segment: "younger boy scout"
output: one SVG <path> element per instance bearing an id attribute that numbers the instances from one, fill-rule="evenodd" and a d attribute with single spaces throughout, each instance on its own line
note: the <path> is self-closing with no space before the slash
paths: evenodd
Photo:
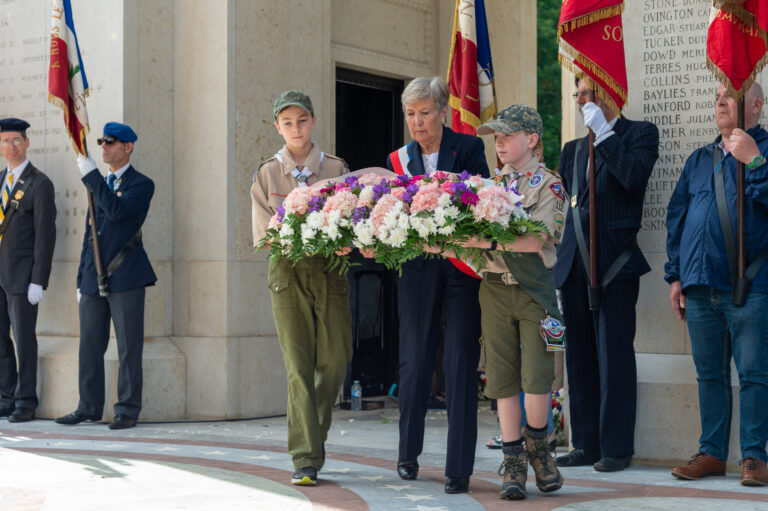
<path id="1" fill-rule="evenodd" d="M 522 105 L 514 105 L 504 109 L 491 121 L 477 128 L 478 135 L 494 133 L 496 151 L 503 166 L 496 176 L 497 184 L 515 188 L 523 197 L 523 206 L 533 220 L 543 222 L 551 235 L 521 237 L 503 247 L 483 240 L 477 244 L 491 250 L 491 260 L 483 269 L 483 278 L 479 293 L 483 347 L 481 363 L 485 366 L 487 380 L 485 394 L 497 400 L 504 455 L 504 477 L 500 493 L 502 499 L 525 499 L 528 462 L 533 466 L 538 488 L 543 492 L 556 491 L 562 486 L 563 480 L 555 464 L 547 438 L 547 418 L 551 403 L 551 386 L 554 379 L 554 351 L 563 338 L 554 285 L 549 269 L 555 264 L 555 243 L 559 242 L 563 226 L 565 197 L 559 176 L 539 163 L 534 151 L 542 136 L 542 121 L 535 109 Z M 521 406 L 518 395 L 522 390 L 525 394 L 525 409 L 526 415 L 525 438 L 521 438 L 520 420 Z"/>
<path id="2" fill-rule="evenodd" d="M 295 266 L 283 257 L 271 262 L 268 279 L 274 317 L 287 374 L 288 388 L 287 420 L 288 432 L 288 446 L 295 468 L 291 483 L 299 485 L 315 485 L 325 457 L 324 444 L 330 427 L 332 407 L 345 376 L 352 352 L 347 279 L 336 271 L 327 271 L 327 260 L 319 255 L 302 259 Z M 318 181 L 337 177 L 349 171 L 344 160 L 322 152 L 310 139 L 316 120 L 310 98 L 299 91 L 287 90 L 274 101 L 275 127 L 285 140 L 285 145 L 274 157 L 262 163 L 256 172 L 251 190 L 254 246 L 264 237 L 269 220 L 294 187 L 311 185 Z"/>

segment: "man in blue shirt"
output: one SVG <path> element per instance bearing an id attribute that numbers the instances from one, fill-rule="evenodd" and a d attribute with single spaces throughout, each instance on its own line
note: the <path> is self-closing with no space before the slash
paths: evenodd
<path id="1" fill-rule="evenodd" d="M 735 304 L 732 295 L 732 274 L 725 240 L 729 232 L 736 232 L 737 206 L 737 160 L 746 164 L 745 177 L 746 264 L 753 262 L 768 241 L 768 166 L 764 155 L 768 155 L 768 134 L 758 123 L 763 104 L 762 88 L 756 82 L 745 96 L 745 131 L 737 128 L 737 104 L 723 84 L 717 89 L 715 105 L 715 117 L 720 134 L 714 142 L 695 151 L 688 159 L 669 204 L 667 220 L 668 231 L 667 248 L 669 260 L 665 266 L 665 279 L 670 285 L 670 305 L 679 319 L 687 322 L 690 334 L 693 359 L 697 370 L 702 431 L 699 450 L 686 465 L 673 469 L 672 475 L 683 480 L 724 474 L 728 453 L 732 407 L 730 360 L 732 355 L 739 375 L 740 439 L 742 462 L 741 484 L 749 486 L 768 486 L 766 443 L 768 439 L 768 313 L 768 265 L 763 265 L 757 271 L 743 307 Z M 728 213 L 722 216 L 732 223 L 724 238 L 716 197 L 719 184 L 724 182 L 724 201 Z"/>

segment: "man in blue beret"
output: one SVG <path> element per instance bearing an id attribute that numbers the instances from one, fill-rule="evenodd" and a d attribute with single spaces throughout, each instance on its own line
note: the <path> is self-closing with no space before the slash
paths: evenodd
<path id="1" fill-rule="evenodd" d="M 26 155 L 30 142 L 25 131 L 31 126 L 25 121 L 13 118 L 0 119 L 0 152 L 8 165 L 0 174 L 0 308 L 0 417 L 8 416 L 9 422 L 22 422 L 34 419 L 38 401 L 36 392 L 37 360 L 38 347 L 35 329 L 39 303 L 42 299 L 50 275 L 56 235 L 55 224 L 56 210 L 54 200 L 54 186 L 48 177 L 32 165 Z M 15 348 L 10 336 L 11 328 L 14 334 Z"/>
<path id="2" fill-rule="evenodd" d="M 80 326 L 79 373 L 79 403 L 75 411 L 55 420 L 60 424 L 73 425 L 87 420 L 96 421 L 101 419 L 105 403 L 104 356 L 108 344 L 111 318 L 115 330 L 119 359 L 118 382 L 118 401 L 114 407 L 115 416 L 109 429 L 125 429 L 136 425 L 142 405 L 142 357 L 144 334 L 145 287 L 153 285 L 157 280 L 142 243 L 141 228 L 146 218 L 154 191 L 153 181 L 133 168 L 129 161 L 137 136 L 128 125 L 111 122 L 105 125 L 102 137 L 97 140 L 103 152 L 103 161 L 110 167 L 106 178 L 100 173 L 91 157 L 78 156 L 77 161 L 85 186 L 93 195 L 98 239 L 103 267 L 106 274 L 106 286 L 100 286 L 95 262 L 88 214 L 77 280 Z"/>

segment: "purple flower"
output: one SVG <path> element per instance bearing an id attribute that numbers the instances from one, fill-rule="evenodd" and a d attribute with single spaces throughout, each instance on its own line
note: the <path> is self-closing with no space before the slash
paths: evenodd
<path id="1" fill-rule="evenodd" d="M 406 190 L 403 196 L 403 200 L 408 203 L 410 204 L 413 200 L 413 196 L 418 192 L 419 188 L 416 184 L 411 184 L 407 186 L 406 185 L 405 191 Z"/>
<path id="2" fill-rule="evenodd" d="M 451 190 L 454 196 L 461 196 L 469 190 L 469 188 L 462 182 L 456 182 L 451 185 Z"/>
<path id="3" fill-rule="evenodd" d="M 409 177 L 403 174 L 401 174 L 396 178 L 395 183 L 397 185 L 402 186 L 404 187 L 408 185 L 410 181 Z"/>
<path id="4" fill-rule="evenodd" d="M 369 211 L 367 207 L 363 206 L 364 207 L 359 207 L 354 209 L 351 215 L 352 224 L 356 225 L 362 220 L 368 217 Z"/>
<path id="5" fill-rule="evenodd" d="M 468 171 L 464 170 L 459 176 L 459 179 L 462 181 L 469 179 L 470 175 Z"/>
<path id="6" fill-rule="evenodd" d="M 308 205 L 308 212 L 312 212 L 321 211 L 325 203 L 325 198 L 318 196 L 314 196 L 309 200 Z"/>
<path id="7" fill-rule="evenodd" d="M 390 188 L 388 184 L 386 179 L 382 179 L 380 183 L 374 186 L 373 191 L 373 200 L 377 201 L 385 194 L 390 193 Z"/>
<path id="8" fill-rule="evenodd" d="M 479 198 L 477 194 L 469 190 L 464 192 L 461 196 L 461 201 L 465 204 L 473 205 L 477 204 Z"/>
<path id="9" fill-rule="evenodd" d="M 285 214 L 285 209 L 283 206 L 279 206 L 277 209 L 278 220 L 281 222 L 283 222 Z"/>
<path id="10" fill-rule="evenodd" d="M 354 188 L 358 183 L 358 178 L 355 176 L 348 176 L 350 177 L 346 177 L 344 181 L 348 188 Z"/>

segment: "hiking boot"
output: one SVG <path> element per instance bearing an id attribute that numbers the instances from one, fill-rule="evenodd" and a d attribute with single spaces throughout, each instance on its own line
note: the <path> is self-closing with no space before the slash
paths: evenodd
<path id="1" fill-rule="evenodd" d="M 503 480 L 499 496 L 501 499 L 510 500 L 516 500 L 525 499 L 527 495 L 525 487 L 527 479 L 528 469 L 528 457 L 524 451 L 519 454 L 504 454 L 504 460 L 498 470 L 499 475 L 503 476 Z"/>
<path id="2" fill-rule="evenodd" d="M 557 467 L 552 450 L 545 434 L 542 438 L 533 438 L 529 432 L 526 432 L 525 439 L 525 447 L 529 462 L 535 473 L 537 487 L 543 492 L 550 492 L 555 491 L 561 488 L 563 483 L 563 479 Z"/>
<path id="3" fill-rule="evenodd" d="M 686 480 L 697 480 L 704 477 L 713 476 L 721 476 L 725 475 L 726 469 L 726 465 L 725 461 L 720 460 L 712 456 L 700 452 L 691 457 L 686 465 L 674 468 L 671 473 L 675 478 Z"/>
<path id="4" fill-rule="evenodd" d="M 768 486 L 768 470 L 765 462 L 757 458 L 749 457 L 742 460 L 742 473 L 740 483 L 745 486 Z"/>
<path id="5" fill-rule="evenodd" d="M 313 486 L 317 484 L 317 468 L 310 466 L 306 467 L 303 467 L 295 471 L 292 477 L 291 483 L 295 485 L 309 486 Z"/>

